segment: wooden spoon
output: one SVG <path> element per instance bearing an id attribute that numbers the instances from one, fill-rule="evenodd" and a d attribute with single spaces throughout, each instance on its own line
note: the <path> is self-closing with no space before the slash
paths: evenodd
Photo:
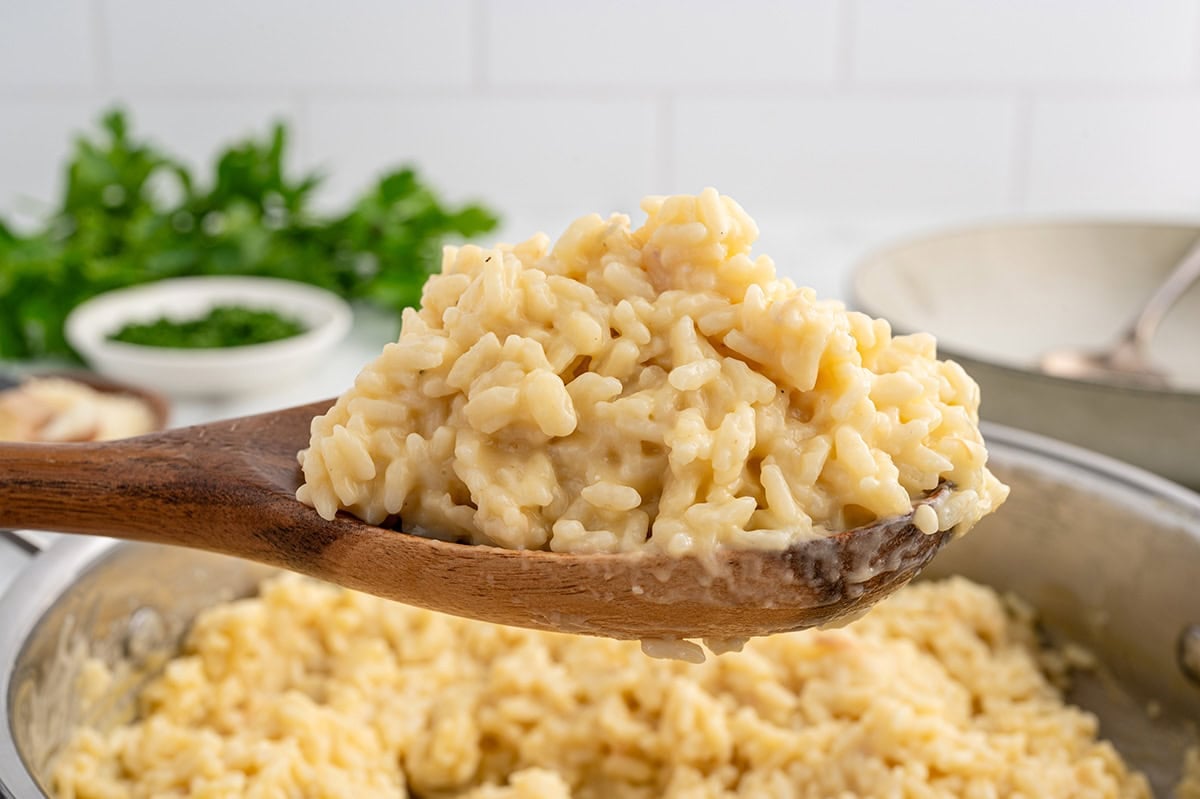
<path id="1" fill-rule="evenodd" d="M 912 514 L 774 552 L 727 551 L 711 560 L 639 554 L 575 555 L 449 543 L 370 525 L 344 514 L 328 522 L 293 497 L 302 477 L 295 456 L 309 441 L 311 419 L 331 406 L 331 400 L 274 412 L 100 444 L 0 444 L 0 526 L 108 535 L 124 539 L 191 547 L 255 560 L 405 603 L 502 624 L 632 639 L 741 638 L 823 625 L 862 611 L 911 579 L 951 536 L 950 532 L 923 535 L 912 523 Z M 951 492 L 945 484 L 920 503 L 936 503 Z"/>

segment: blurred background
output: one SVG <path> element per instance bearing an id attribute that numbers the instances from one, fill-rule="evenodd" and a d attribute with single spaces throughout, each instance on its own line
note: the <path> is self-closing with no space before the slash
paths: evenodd
<path id="1" fill-rule="evenodd" d="M 397 334 L 401 309 L 414 303 L 445 242 L 519 240 L 541 230 L 555 237 L 579 214 L 625 212 L 639 225 L 641 197 L 715 187 L 739 201 L 761 226 L 757 252 L 773 255 L 780 273 L 891 322 L 896 332 L 928 331 L 980 384 L 983 419 L 1019 429 L 986 431 L 1015 489 L 998 538 L 974 532 L 951 569 L 1018 593 L 1142 684 L 1163 701 L 1117 706 L 1122 748 L 1176 778 L 1186 736 L 1143 732 L 1146 719 L 1187 715 L 1198 697 L 1174 664 L 1196 636 L 1196 500 L 1173 487 L 1025 436 L 1025 430 L 1084 446 L 1200 490 L 1200 58 L 1199 0 L 0 0 L 0 440 L 75 441 L 120 437 L 328 399 L 343 391 Z M 1161 285 L 1175 286 L 1135 351 L 1136 369 L 1049 375 L 1047 354 L 1083 361 L 1117 341 Z M 0 534 L 0 591 L 47 539 Z M 200 596 L 160 591 L 132 601 L 141 583 L 120 578 L 115 596 L 141 611 Z M 1107 679 L 1090 696 L 1117 697 Z"/>
<path id="2" fill-rule="evenodd" d="M 870 225 L 866 232 L 842 231 L 856 241 L 915 224 L 1025 212 L 1150 213 L 1195 216 L 1200 206 L 1200 2 L 1196 0 L 746 0 L 563 2 L 552 0 L 447 0 L 443 2 L 224 0 L 185 4 L 140 0 L 0 0 L 0 208 L 7 217 L 36 218 L 55 195 L 71 138 L 116 102 L 128 109 L 134 128 L 193 165 L 206 164 L 221 145 L 285 120 L 292 134 L 291 165 L 326 173 L 318 201 L 330 208 L 347 201 L 384 167 L 412 162 L 447 199 L 481 199 L 504 216 L 504 232 L 522 236 L 538 227 L 554 235 L 563 222 L 582 212 L 634 211 L 643 193 L 694 192 L 713 184 L 764 220 L 764 247 L 780 248 L 781 269 L 839 294 L 836 259 L 820 252 L 793 240 L 815 225 Z M 837 244 L 822 231 L 823 248 Z"/>
<path id="3" fill-rule="evenodd" d="M 1196 237 L 1200 211 L 1200 0 L 607 0 L 312 1 L 0 0 L 0 361 L 81 360 L 100 373 L 192 399 L 174 405 L 175 424 L 282 406 L 339 392 L 396 332 L 399 309 L 414 302 L 445 241 L 520 240 L 540 230 L 555 236 L 580 213 L 625 211 L 635 218 L 643 194 L 694 193 L 709 185 L 737 199 L 761 225 L 758 251 L 773 255 L 781 274 L 892 321 L 898 331 L 929 330 L 984 386 L 984 416 L 1092 446 L 1200 485 L 1200 466 L 1179 446 L 1168 464 L 1141 457 L 1155 431 L 1131 426 L 1137 418 L 1200 432 L 1200 289 L 1189 292 L 1142 348 L 1154 373 L 1184 393 L 1154 395 L 1167 406 L 1148 410 L 1106 379 L 1046 382 L 1039 363 L 1051 350 L 1093 350 L 1114 343 Z M 95 295 L 167 277 L 247 274 L 309 282 L 354 305 L 352 325 L 312 309 L 304 328 L 324 331 L 305 368 L 297 356 L 276 359 L 306 379 L 287 383 L 267 369 L 225 362 L 202 371 L 184 354 L 131 364 L 112 311 L 93 312 L 70 338 L 68 317 Z M 152 322 L 154 314 L 199 313 L 190 283 L 170 298 L 125 297 L 124 323 Z M 995 221 L 1105 220 L 1118 225 L 996 231 Z M 974 236 L 907 249 L 895 245 L 947 230 Z"/>

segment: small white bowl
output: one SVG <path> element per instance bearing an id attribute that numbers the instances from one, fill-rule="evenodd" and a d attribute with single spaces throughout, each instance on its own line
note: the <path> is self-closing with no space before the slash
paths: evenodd
<path id="1" fill-rule="evenodd" d="M 253 277 L 200 276 L 164 280 L 100 294 L 76 307 L 66 319 L 65 334 L 70 345 L 99 373 L 179 396 L 206 397 L 228 396 L 279 385 L 310 370 L 348 333 L 352 319 L 351 307 L 339 297 L 323 289 L 289 280 Z M 223 348 L 193 349 L 145 346 L 110 340 L 110 336 L 131 323 L 147 323 L 165 317 L 182 321 L 200 317 L 219 304 L 271 310 L 298 319 L 308 330 L 296 336 L 268 343 Z"/>

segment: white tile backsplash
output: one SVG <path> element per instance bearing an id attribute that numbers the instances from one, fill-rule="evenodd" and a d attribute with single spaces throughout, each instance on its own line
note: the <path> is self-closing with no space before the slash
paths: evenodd
<path id="1" fill-rule="evenodd" d="M 339 0 L 335 2 L 296 2 L 292 0 L 208 0 L 196 3 L 176 3 L 157 0 L 104 0 L 114 79 L 122 86 L 191 87 L 199 86 L 325 88 L 462 86 L 471 82 L 471 0 Z"/>
<path id="2" fill-rule="evenodd" d="M 1040 100 L 1034 105 L 1027 204 L 1032 209 L 1058 212 L 1083 211 L 1178 214 L 1200 219 L 1200 172 L 1197 168 L 1200 145 L 1200 95 L 1192 92 L 1150 97 L 1135 95 L 1105 98 L 1057 98 Z"/>
<path id="3" fill-rule="evenodd" d="M 829 82 L 835 77 L 837 0 L 744 0 L 735 4 L 724 0 L 608 0 L 602 4 L 563 2 L 556 0 L 492 0 L 485 5 L 486 79 L 498 85 L 617 86 L 640 89 L 681 86 L 706 87 L 794 81 Z"/>
<path id="4" fill-rule="evenodd" d="M 331 201 L 344 200 L 384 169 L 411 161 L 453 199 L 482 198 L 501 209 L 566 210 L 584 212 L 602 209 L 636 207 L 637 200 L 660 184 L 654 165 L 655 119 L 653 103 L 644 100 L 519 98 L 511 99 L 458 97 L 439 99 L 422 98 L 319 100 L 311 103 L 309 162 L 331 175 L 329 187 Z"/>
<path id="5" fill-rule="evenodd" d="M 188 163 L 201 181 L 210 179 L 215 154 L 224 146 L 251 135 L 266 137 L 274 120 L 296 120 L 299 114 L 296 105 L 283 102 L 273 103 L 244 99 L 177 99 L 131 95 L 112 97 L 97 94 L 71 99 L 0 99 L 0 153 L 19 153 L 21 157 L 5 164 L 0 177 L 0 214 L 17 215 L 23 223 L 35 221 L 46 213 L 49 201 L 61 197 L 62 167 L 78 133 L 98 136 L 98 120 L 106 110 L 120 106 L 132 111 L 133 135 L 147 138 L 166 153 Z M 292 141 L 288 150 L 292 163 L 299 165 L 300 143 Z"/>
<path id="6" fill-rule="evenodd" d="M 1032 84 L 1084 82 L 1124 83 L 1155 80 L 1181 82 L 1194 78 L 1196 62 L 1197 4 L 1191 0 L 929 0 L 855 0 L 853 69 L 856 79 L 892 84 L 910 82 L 941 84 Z"/>
<path id="7" fill-rule="evenodd" d="M 84 87 L 94 85 L 96 56 L 92 31 L 94 18 L 90 0 L 52 0 L 30 2 L 26 0 L 0 0 L 0 88 Z"/>
<path id="8" fill-rule="evenodd" d="M 259 139 L 267 138 L 275 121 L 287 122 L 291 137 L 286 152 L 292 166 L 300 166 L 303 142 L 297 141 L 300 110 L 297 103 L 278 99 L 263 100 L 243 98 L 174 98 L 158 96 L 142 97 L 135 93 L 125 93 L 120 99 L 109 100 L 110 104 L 117 103 L 129 110 L 136 130 L 150 139 L 163 150 L 188 164 L 202 180 L 211 176 L 215 155 L 226 146 L 252 136 Z"/>
<path id="9" fill-rule="evenodd" d="M 24 226 L 37 222 L 48 213 L 52 199 L 56 200 L 61 196 L 62 168 L 75 133 L 87 126 L 95 116 L 96 106 L 91 101 L 80 99 L 7 99 L 0 97 L 0 214 Z"/>
<path id="10" fill-rule="evenodd" d="M 699 99 L 678 101 L 672 124 L 676 141 L 673 190 L 693 191 L 710 184 L 744 202 L 766 207 L 795 207 L 811 213 L 953 211 L 962 207 L 994 212 L 1003 208 L 1008 197 L 1014 129 L 1014 103 L 1005 99 L 935 98 L 896 98 L 885 95 L 854 96 L 840 95 L 807 99 Z"/>
<path id="11" fill-rule="evenodd" d="M 483 197 L 515 219 L 560 220 L 582 210 L 635 209 L 638 195 L 716 185 L 759 213 L 788 208 L 825 215 L 957 216 L 1045 210 L 1200 211 L 1200 136 L 1200 0 L 605 0 L 219 0 L 186 4 L 144 0 L 0 0 L 0 214 L 52 198 L 71 131 L 90 124 L 109 98 L 124 99 L 137 126 L 192 163 L 206 163 L 219 143 L 266 128 L 274 115 L 291 120 L 297 163 L 324 167 L 331 175 L 325 201 L 344 200 L 372 175 L 393 164 L 412 160 L 452 198 Z"/>

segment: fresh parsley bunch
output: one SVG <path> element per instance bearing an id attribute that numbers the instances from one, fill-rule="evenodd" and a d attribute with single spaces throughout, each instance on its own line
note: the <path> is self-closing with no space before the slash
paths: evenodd
<path id="1" fill-rule="evenodd" d="M 256 275 L 291 279 L 321 286 L 351 300 L 360 300 L 396 311 L 417 303 L 426 277 L 440 265 L 440 248 L 447 238 L 467 238 L 495 229 L 498 217 L 479 204 L 448 209 L 410 167 L 387 173 L 342 215 L 318 215 L 310 205 L 321 178 L 314 173 L 293 177 L 284 172 L 287 128 L 277 124 L 266 141 L 250 140 L 231 147 L 218 156 L 211 179 L 202 184 L 180 162 L 132 136 L 122 111 L 111 111 L 102 118 L 100 137 L 78 139 L 66 170 L 62 203 L 39 231 L 21 235 L 0 218 L 0 358 L 74 357 L 62 334 L 66 315 L 81 302 L 104 291 L 163 278 L 197 275 Z"/>

